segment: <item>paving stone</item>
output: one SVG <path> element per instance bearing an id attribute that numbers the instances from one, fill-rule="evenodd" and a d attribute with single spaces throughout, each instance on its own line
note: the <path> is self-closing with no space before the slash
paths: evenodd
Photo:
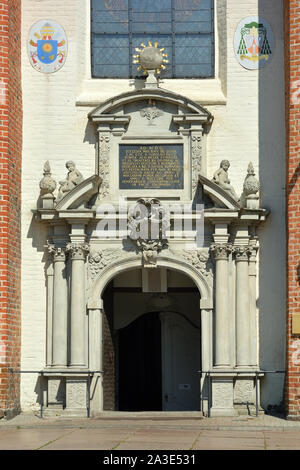
<path id="1" fill-rule="evenodd" d="M 213 438 L 214 436 L 220 438 L 220 437 L 225 438 L 238 438 L 238 439 L 242 437 L 244 439 L 264 439 L 264 432 L 262 431 L 249 431 L 247 430 L 243 431 L 227 430 L 202 430 L 200 436 L 202 437 L 206 437 Z"/>
<path id="2" fill-rule="evenodd" d="M 243 437 L 239 438 L 224 438 L 220 437 L 209 438 L 205 437 L 201 438 L 201 436 L 194 445 L 193 450 L 204 450 L 202 449 L 211 450 L 227 450 L 225 449 L 232 450 L 242 450 L 240 449 L 246 450 L 257 449 L 264 450 L 264 440 L 254 439 L 248 439 Z"/>
<path id="3" fill-rule="evenodd" d="M 59 439 L 63 436 L 74 431 L 67 430 L 63 430 L 55 429 L 57 430 L 41 429 L 32 429 L 28 430 L 24 429 L 18 429 L 12 430 L 6 434 L 0 436 L 0 450 L 30 450 L 37 449 L 46 444 L 57 439 Z"/>
<path id="4" fill-rule="evenodd" d="M 70 434 L 44 447 L 43 450 L 76 450 L 74 449 L 83 450 L 108 450 L 112 449 L 122 441 L 127 439 L 132 433 L 131 431 L 113 430 L 106 431 L 85 429 L 79 429 L 81 430 L 76 430 Z"/>

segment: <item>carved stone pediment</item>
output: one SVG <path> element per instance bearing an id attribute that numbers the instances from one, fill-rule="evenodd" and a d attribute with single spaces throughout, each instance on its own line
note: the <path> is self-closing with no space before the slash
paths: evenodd
<path id="1" fill-rule="evenodd" d="M 106 101 L 89 113 L 88 118 L 95 122 L 99 122 L 100 116 L 106 115 L 107 117 L 123 107 L 129 103 L 145 100 L 147 101 L 151 100 L 156 102 L 160 101 L 169 103 L 176 106 L 180 106 L 186 115 L 189 115 L 189 119 L 191 120 L 191 115 L 195 114 L 201 116 L 203 121 L 207 122 L 212 120 L 212 116 L 210 112 L 203 107 L 184 96 L 161 88 L 155 89 L 143 89 L 121 94 Z"/>
<path id="2" fill-rule="evenodd" d="M 82 182 L 69 192 L 60 200 L 56 206 L 56 211 L 64 210 L 68 210 L 82 208 L 87 207 L 90 201 L 94 195 L 98 194 L 99 190 L 102 180 L 98 175 L 93 175 Z"/>
<path id="3" fill-rule="evenodd" d="M 240 209 L 240 204 L 234 199 L 223 189 L 217 184 L 205 177 L 201 174 L 199 174 L 198 180 L 203 189 L 203 193 L 209 197 L 214 203 L 216 208 L 224 208 L 233 210 Z"/>

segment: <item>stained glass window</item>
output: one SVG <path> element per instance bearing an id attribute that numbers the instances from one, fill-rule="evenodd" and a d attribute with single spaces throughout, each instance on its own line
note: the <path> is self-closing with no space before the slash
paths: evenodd
<path id="1" fill-rule="evenodd" d="M 168 78 L 208 78 L 214 76 L 214 21 L 213 0 L 91 0 L 91 28 L 92 74 L 93 78 L 124 78 L 141 76 L 142 72 L 137 72 L 137 66 L 131 62 L 136 49 L 143 43 L 147 45 L 149 41 L 153 42 L 157 41 L 160 48 L 165 48 L 164 52 L 168 54 L 169 64 L 161 76 Z"/>

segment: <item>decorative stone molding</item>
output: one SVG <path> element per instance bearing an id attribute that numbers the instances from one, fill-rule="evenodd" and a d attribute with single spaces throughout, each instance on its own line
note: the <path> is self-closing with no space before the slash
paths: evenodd
<path id="1" fill-rule="evenodd" d="M 152 268 L 157 267 L 157 260 L 158 252 L 160 252 L 163 248 L 163 247 L 167 245 L 167 240 L 148 240 L 138 239 L 134 241 L 136 242 L 137 248 L 142 252 L 143 262 L 143 266 L 148 268 Z"/>
<path id="2" fill-rule="evenodd" d="M 253 403 L 254 399 L 254 380 L 252 379 L 248 379 L 238 378 L 235 380 L 234 389 L 234 403 L 241 404 Z"/>
<path id="3" fill-rule="evenodd" d="M 71 259 L 74 260 L 85 260 L 87 253 L 88 255 L 89 249 L 89 245 L 84 243 L 85 244 L 68 243 L 66 247 L 66 251 L 68 251 L 71 255 Z"/>
<path id="4" fill-rule="evenodd" d="M 194 198 L 194 196 L 196 192 L 199 180 L 199 175 L 201 172 L 202 147 L 202 133 L 200 132 L 192 132 L 191 136 L 192 158 L 192 194 Z"/>
<path id="5" fill-rule="evenodd" d="M 91 282 L 94 281 L 104 267 L 112 263 L 118 259 L 120 259 L 127 255 L 127 252 L 119 249 L 106 249 L 97 251 L 91 250 L 89 257 L 89 278 Z"/>
<path id="6" fill-rule="evenodd" d="M 166 232 L 170 225 L 170 215 L 158 199 L 139 199 L 136 205 L 131 208 L 129 212 L 129 220 L 130 238 L 137 248 L 142 253 L 143 263 L 143 267 L 156 267 L 157 263 L 157 256 L 163 247 L 167 245 Z M 156 238 L 150 238 L 155 234 Z"/>
<path id="7" fill-rule="evenodd" d="M 105 198 L 109 193 L 109 164 L 110 142 L 110 132 L 99 132 L 99 175 L 102 179 L 102 183 L 99 190 L 99 198 Z"/>
<path id="8" fill-rule="evenodd" d="M 215 260 L 227 260 L 229 255 L 229 254 L 233 252 L 233 246 L 230 244 L 212 244 L 210 248 L 211 251 L 214 255 Z"/>
<path id="9" fill-rule="evenodd" d="M 146 106 L 148 107 L 142 109 L 140 112 L 141 117 L 145 117 L 149 120 L 149 124 L 150 126 L 154 126 L 153 121 L 154 119 L 163 115 L 164 113 L 155 106 L 155 102 L 152 102 L 150 99 L 149 101 L 149 106 Z"/>
<path id="10" fill-rule="evenodd" d="M 212 407 L 216 409 L 224 409 L 228 408 L 229 409 L 233 407 L 233 380 L 229 378 L 212 378 Z"/>
<path id="11" fill-rule="evenodd" d="M 213 265 L 209 252 L 201 250 L 183 250 L 182 255 L 183 257 L 199 271 L 200 271 L 202 275 L 208 278 L 212 278 L 213 276 Z"/>
<path id="12" fill-rule="evenodd" d="M 135 240 L 140 239 L 145 241 L 149 241 L 153 235 L 154 232 L 158 240 L 166 239 L 166 231 L 170 226 L 170 214 L 158 199 L 152 199 L 146 198 L 137 200 L 137 204 L 129 209 L 128 226 L 130 230 L 130 239 Z"/>
<path id="13" fill-rule="evenodd" d="M 77 379 L 67 378 L 66 383 L 66 403 L 67 409 L 86 409 L 86 399 L 87 381 L 83 379 Z"/>
<path id="14" fill-rule="evenodd" d="M 247 261 L 249 260 L 249 256 L 251 253 L 251 249 L 249 246 L 243 245 L 241 246 L 235 246 L 233 250 L 236 258 L 236 261 Z"/>

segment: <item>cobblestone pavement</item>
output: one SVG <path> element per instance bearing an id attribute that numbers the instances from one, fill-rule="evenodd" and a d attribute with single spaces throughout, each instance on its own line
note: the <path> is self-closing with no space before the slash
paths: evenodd
<path id="1" fill-rule="evenodd" d="M 104 413 L 101 418 L 81 419 L 54 418 L 40 419 L 33 414 L 24 413 L 9 421 L 0 420 L 0 450 L 80 450 L 189 450 L 289 450 L 300 449 L 300 422 L 286 420 L 270 416 L 225 418 L 193 418 L 174 414 L 170 416 L 134 414 L 130 416 L 119 413 Z"/>

